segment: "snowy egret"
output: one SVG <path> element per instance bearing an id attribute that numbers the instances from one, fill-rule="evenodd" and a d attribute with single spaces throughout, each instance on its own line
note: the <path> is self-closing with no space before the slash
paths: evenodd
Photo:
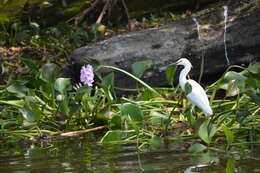
<path id="1" fill-rule="evenodd" d="M 187 84 L 189 88 L 190 86 L 190 91 L 191 92 L 187 93 L 187 98 L 192 104 L 192 105 L 196 106 L 202 110 L 206 116 L 208 116 L 213 114 L 213 112 L 210 106 L 209 101 L 204 89 L 202 88 L 200 84 L 193 80 L 185 78 L 191 69 L 192 65 L 189 60 L 185 58 L 181 58 L 175 63 L 169 65 L 180 65 L 184 66 L 184 68 L 181 72 L 179 78 L 179 84 L 183 91 L 184 89 L 184 92 L 186 87 L 187 89 Z"/>

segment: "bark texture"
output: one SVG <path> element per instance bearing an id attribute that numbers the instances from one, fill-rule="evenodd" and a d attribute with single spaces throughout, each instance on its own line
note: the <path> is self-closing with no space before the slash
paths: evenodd
<path id="1" fill-rule="evenodd" d="M 211 81 L 211 77 L 221 73 L 228 67 L 226 59 L 224 40 L 224 9 L 222 4 L 212 9 L 200 11 L 187 18 L 172 22 L 161 27 L 148 29 L 120 34 L 109 39 L 87 45 L 75 50 L 70 57 L 72 64 L 81 65 L 85 63 L 87 59 L 97 59 L 102 64 L 115 66 L 130 71 L 131 64 L 137 61 L 146 60 L 152 60 L 153 64 L 151 68 L 145 72 L 143 79 L 152 86 L 162 86 L 167 84 L 164 72 L 163 67 L 173 62 L 182 57 L 189 58 L 193 65 L 190 75 L 195 78 L 199 76 L 201 57 L 205 57 L 205 62 L 204 79 Z M 254 61 L 258 61 L 260 56 L 260 8 L 252 4 L 242 4 L 238 2 L 229 6 L 226 33 L 226 45 L 227 55 L 231 64 L 246 65 Z M 116 74 L 116 85 L 122 87 L 128 87 L 137 85 L 122 74 Z M 199 23 L 199 27 L 197 27 L 195 20 Z"/>

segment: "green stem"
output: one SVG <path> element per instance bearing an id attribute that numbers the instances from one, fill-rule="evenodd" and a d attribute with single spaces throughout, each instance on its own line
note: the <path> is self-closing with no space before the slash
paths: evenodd
<path id="1" fill-rule="evenodd" d="M 204 52 L 202 56 L 201 55 L 201 59 L 200 72 L 198 82 L 200 83 L 204 72 L 204 68 L 205 60 Z"/>
<path id="2" fill-rule="evenodd" d="M 112 66 L 104 66 L 102 65 L 101 67 L 115 70 L 123 73 L 127 75 L 135 80 L 141 84 L 156 95 L 157 96 L 161 95 L 157 92 L 157 91 L 141 80 L 135 76 L 128 72 L 119 68 Z"/>

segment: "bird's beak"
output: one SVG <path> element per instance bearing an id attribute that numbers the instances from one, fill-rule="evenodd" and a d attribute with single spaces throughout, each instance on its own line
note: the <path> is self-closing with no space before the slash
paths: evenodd
<path id="1" fill-rule="evenodd" d="M 169 66 L 174 66 L 179 64 L 177 62 L 173 62 L 175 63 L 172 63 L 166 66 L 168 67 Z"/>
<path id="2" fill-rule="evenodd" d="M 178 65 L 177 62 L 175 62 L 168 65 L 164 66 L 163 66 L 158 70 L 160 71 L 165 71 L 169 66 L 173 66 Z"/>

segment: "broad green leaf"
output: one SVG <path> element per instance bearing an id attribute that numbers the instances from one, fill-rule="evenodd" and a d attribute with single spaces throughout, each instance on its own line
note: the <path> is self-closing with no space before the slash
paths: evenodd
<path id="1" fill-rule="evenodd" d="M 140 92 L 141 94 L 140 98 L 143 100 L 149 100 L 156 97 L 157 96 L 159 96 L 147 88 L 145 88 Z"/>
<path id="2" fill-rule="evenodd" d="M 57 66 L 55 64 L 49 63 L 50 64 L 46 64 L 42 66 L 41 71 L 41 78 L 47 82 L 55 82 L 53 81 L 57 78 L 58 74 Z"/>
<path id="3" fill-rule="evenodd" d="M 122 140 L 122 137 L 127 133 L 121 130 L 114 130 L 112 131 L 108 131 L 102 138 L 100 142 L 103 143 L 109 142 L 118 141 Z"/>
<path id="4" fill-rule="evenodd" d="M 245 81 L 248 87 L 252 87 L 254 90 L 258 90 L 256 89 L 260 90 L 260 78 L 259 77 L 255 77 L 251 75 L 251 76 L 246 79 L 246 81 Z"/>
<path id="5" fill-rule="evenodd" d="M 237 81 L 236 80 L 233 80 L 229 81 L 228 85 L 228 89 L 226 93 L 226 96 L 230 97 L 231 96 L 235 96 L 240 93 L 240 89 L 238 88 Z"/>
<path id="6" fill-rule="evenodd" d="M 250 90 L 249 89 L 246 93 L 251 99 L 253 101 L 258 105 L 260 106 L 260 93 L 259 95 L 256 91 Z"/>
<path id="7" fill-rule="evenodd" d="M 188 82 L 186 82 L 184 87 L 185 91 L 186 96 L 187 95 L 192 92 L 192 85 Z"/>
<path id="8" fill-rule="evenodd" d="M 109 86 L 114 87 L 114 79 L 115 77 L 114 72 L 112 72 L 110 73 L 104 77 L 103 76 L 101 84 L 106 86 L 109 87 Z"/>
<path id="9" fill-rule="evenodd" d="M 150 125 L 157 126 L 162 126 L 164 123 L 165 125 L 168 120 L 170 121 L 169 119 L 169 115 L 165 115 L 159 112 L 153 111 L 151 111 L 150 114 L 151 119 L 150 117 L 149 122 L 150 123 L 152 124 Z"/>
<path id="10" fill-rule="evenodd" d="M 130 116 L 129 117 L 127 120 L 128 126 L 129 124 L 132 128 L 133 129 L 134 129 L 137 134 L 139 133 L 140 129 L 140 128 L 136 122 L 137 121 L 132 120 Z"/>
<path id="11" fill-rule="evenodd" d="M 150 144 L 151 144 L 153 148 L 157 149 L 162 148 L 162 147 L 164 144 L 164 142 L 162 138 L 158 136 L 156 136 L 154 135 L 150 140 Z"/>
<path id="12" fill-rule="evenodd" d="M 54 86 L 56 90 L 60 92 L 61 94 L 65 94 L 67 89 L 69 88 L 71 84 L 70 79 L 71 78 L 60 78 L 56 79 Z"/>
<path id="13" fill-rule="evenodd" d="M 188 151 L 194 153 L 198 153 L 203 151 L 207 149 L 207 147 L 206 146 L 202 144 L 196 143 L 197 144 L 193 144 L 193 145 L 189 147 Z"/>
<path id="14" fill-rule="evenodd" d="M 254 74 L 260 74 L 260 62 L 257 62 L 251 65 L 247 68 L 248 71 Z"/>
<path id="15" fill-rule="evenodd" d="M 205 121 L 201 124 L 201 125 L 199 129 L 198 134 L 201 139 L 208 144 L 211 142 L 209 136 L 209 132 L 208 127 L 209 121 L 207 120 Z"/>
<path id="16" fill-rule="evenodd" d="M 232 144 L 234 139 L 234 135 L 233 135 L 232 131 L 229 130 L 227 126 L 223 125 L 223 130 L 226 137 L 227 143 L 228 145 Z"/>
<path id="17" fill-rule="evenodd" d="M 177 66 L 172 66 L 174 65 L 167 67 L 166 72 L 166 77 L 168 84 L 172 85 L 173 86 L 174 79 L 174 75 L 177 68 Z"/>
<path id="18" fill-rule="evenodd" d="M 234 173 L 235 171 L 235 159 L 231 158 L 229 159 L 228 160 L 226 166 L 226 173 Z"/>
<path id="19" fill-rule="evenodd" d="M 211 140 L 213 136 L 214 136 L 217 131 L 217 125 L 215 124 L 211 124 L 209 128 L 209 139 Z"/>
<path id="20" fill-rule="evenodd" d="M 233 71 L 228 71 L 223 77 L 221 81 L 219 87 L 227 91 L 227 96 L 233 96 L 241 92 L 245 89 L 245 81 L 247 78 L 241 74 Z"/>
<path id="21" fill-rule="evenodd" d="M 239 73 L 232 71 L 227 72 L 224 76 L 223 76 L 221 81 L 220 84 L 220 88 L 227 90 L 228 89 L 228 85 L 229 81 L 234 80 L 235 80 L 239 83 L 237 84 L 242 83 L 246 80 L 246 77 Z"/>
<path id="22" fill-rule="evenodd" d="M 28 121 L 33 122 L 39 120 L 40 117 L 39 114 L 40 113 L 39 110 L 36 110 L 36 107 L 33 111 L 32 109 L 28 107 L 24 107 L 22 110 L 22 114 L 24 118 Z"/>
<path id="23" fill-rule="evenodd" d="M 145 61 L 140 61 L 136 62 L 131 66 L 132 72 L 136 77 L 141 78 L 146 70 L 150 68 L 152 64 L 153 64 L 151 60 L 143 60 Z"/>
<path id="24" fill-rule="evenodd" d="M 137 121 L 142 121 L 143 117 L 143 114 L 139 107 L 137 105 L 130 103 L 127 103 L 123 104 L 120 108 L 122 118 L 123 117 L 130 116 L 132 120 Z"/>
<path id="25" fill-rule="evenodd" d="M 109 125 L 112 129 L 113 127 L 116 128 L 121 128 L 122 123 L 121 116 L 118 114 L 114 114 L 116 115 L 113 115 L 110 121 Z"/>
<path id="26" fill-rule="evenodd" d="M 8 92 L 16 94 L 16 96 L 22 98 L 20 97 L 25 97 L 29 89 L 25 86 L 17 84 L 13 84 L 6 88 L 6 89 Z"/>

